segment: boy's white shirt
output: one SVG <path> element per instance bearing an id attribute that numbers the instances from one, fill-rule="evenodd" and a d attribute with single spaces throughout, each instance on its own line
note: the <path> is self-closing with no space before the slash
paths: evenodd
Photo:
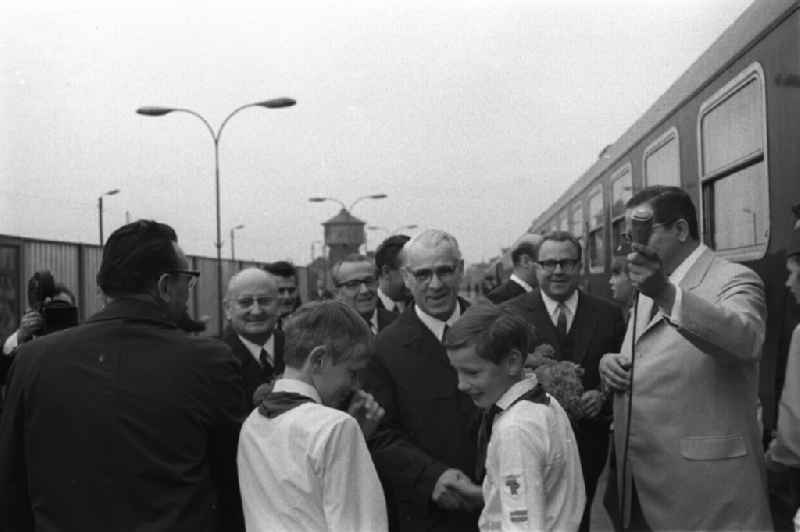
<path id="1" fill-rule="evenodd" d="M 514 401 L 537 384 L 534 376 L 513 384 L 496 403 L 502 410 L 495 418 L 486 457 L 486 475 L 482 487 L 485 504 L 479 520 L 480 531 L 513 530 L 527 531 L 538 530 L 569 531 L 578 530 L 585 503 L 584 482 L 575 437 L 566 414 L 554 397 L 548 395 L 551 404 L 544 405 L 522 400 L 511 406 Z"/>
<path id="2" fill-rule="evenodd" d="M 311 530 L 350 531 L 365 530 L 381 532 L 388 529 L 384 494 L 358 422 L 347 413 L 322 405 L 318 392 L 313 386 L 295 379 L 278 379 L 272 391 L 296 393 L 313 399 L 315 403 L 305 403 L 269 420 L 255 409 L 244 423 L 240 435 L 237 459 L 240 487 L 247 530 Z"/>

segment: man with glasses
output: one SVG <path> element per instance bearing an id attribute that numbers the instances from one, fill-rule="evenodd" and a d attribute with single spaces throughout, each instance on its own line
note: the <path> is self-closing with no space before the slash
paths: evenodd
<path id="1" fill-rule="evenodd" d="M 600 365 L 602 377 L 614 393 L 615 444 L 619 487 L 624 485 L 627 502 L 623 516 L 633 530 L 773 530 L 767 500 L 761 433 L 756 417 L 759 360 L 765 333 L 766 306 L 763 280 L 747 267 L 724 260 L 700 242 L 697 215 L 690 196 L 678 187 L 654 186 L 639 191 L 626 203 L 626 221 L 629 233 L 633 227 L 632 217 L 653 222 L 647 243 L 632 243 L 632 252 L 627 256 L 629 276 L 639 295 L 621 352 L 605 354 Z"/>
<path id="2" fill-rule="evenodd" d="M 365 256 L 357 254 L 350 254 L 334 265 L 331 271 L 331 275 L 336 289 L 335 299 L 343 302 L 356 311 L 367 323 L 373 334 L 377 334 L 387 326 L 396 318 L 396 314 L 379 307 L 376 290 L 378 286 L 378 281 L 374 264 Z"/>
<path id="3" fill-rule="evenodd" d="M 448 232 L 429 230 L 418 235 L 405 244 L 400 255 L 404 281 L 414 297 L 414 305 L 410 306 L 388 327 L 377 336 L 374 354 L 363 377 L 365 387 L 385 409 L 384 424 L 370 441 L 373 458 L 384 486 L 392 529 L 399 531 L 433 530 L 438 531 L 477 531 L 478 509 L 460 492 L 463 485 L 479 488 L 473 484 L 477 446 L 478 409 L 469 397 L 458 390 L 456 372 L 449 363 L 442 340 L 447 328 L 459 318 L 467 303 L 457 297 L 463 274 L 463 262 L 457 241 Z"/>
<path id="4" fill-rule="evenodd" d="M 242 270 L 230 278 L 224 302 L 224 312 L 230 326 L 222 338 L 229 345 L 240 364 L 246 399 L 250 405 L 255 391 L 262 384 L 269 383 L 283 372 L 284 366 L 283 356 L 284 344 L 284 335 L 276 326 L 279 315 L 280 302 L 277 281 L 273 275 L 261 269 L 250 267 Z"/>
<path id="5" fill-rule="evenodd" d="M 185 312 L 190 288 L 199 273 L 190 269 L 172 228 L 162 223 L 140 220 L 117 229 L 105 244 L 97 282 L 108 304 L 82 325 L 23 344 L 11 372 L 7 401 L 0 425 L 0 531 L 61 530 L 96 532 L 131 530 L 212 531 L 242 530 L 242 516 L 235 471 L 236 439 L 243 415 L 241 378 L 229 349 L 214 338 L 188 337 L 175 324 Z"/>
<path id="6" fill-rule="evenodd" d="M 580 290 L 582 251 L 581 243 L 569 232 L 555 231 L 544 235 L 538 249 L 536 267 L 538 289 L 508 301 L 506 305 L 519 310 L 534 326 L 539 337 L 554 347 L 557 359 L 571 361 L 580 365 L 584 371 L 582 378 L 584 390 L 581 400 L 581 417 L 572 420 L 582 466 L 586 492 L 586 504 L 580 530 L 589 531 L 591 506 L 599 477 L 605 465 L 609 444 L 610 407 L 602 390 L 598 367 L 600 359 L 606 353 L 618 351 L 623 338 L 625 326 L 620 308 L 609 302 Z"/>

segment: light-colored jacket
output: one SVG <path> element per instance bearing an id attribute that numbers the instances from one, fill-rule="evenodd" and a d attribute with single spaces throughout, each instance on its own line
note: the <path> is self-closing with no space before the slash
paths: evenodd
<path id="1" fill-rule="evenodd" d="M 649 312 L 639 310 L 636 328 L 636 351 L 627 474 L 632 474 L 644 516 L 653 530 L 771 530 L 761 438 L 755 415 L 758 385 L 758 364 L 765 332 L 766 310 L 763 282 L 755 273 L 745 267 L 717 257 L 709 249 L 701 254 L 680 283 L 681 298 L 668 318 L 659 312 L 648 322 Z M 614 399 L 615 439 L 617 458 L 622 458 L 628 395 L 616 394 Z M 630 319 L 622 351 L 630 357 L 632 342 L 632 323 Z M 618 468 L 618 485 L 622 485 L 622 464 Z"/>

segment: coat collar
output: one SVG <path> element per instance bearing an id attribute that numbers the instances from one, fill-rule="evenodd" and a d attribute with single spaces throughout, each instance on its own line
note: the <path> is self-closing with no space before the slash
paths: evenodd
<path id="1" fill-rule="evenodd" d="M 416 312 L 414 304 L 408 306 L 400 316 L 395 321 L 406 329 L 406 331 L 401 342 L 402 345 L 412 345 L 427 337 L 435 340 L 438 345 L 440 342 L 425 324 L 421 321 Z M 470 305 L 468 302 L 460 297 L 458 297 L 458 303 L 460 311 L 462 315 Z"/>
<path id="2" fill-rule="evenodd" d="M 109 303 L 101 310 L 89 318 L 87 322 L 96 322 L 123 319 L 148 322 L 168 326 L 172 328 L 178 328 L 173 320 L 169 318 L 165 308 L 154 301 L 149 301 L 132 298 L 118 298 Z"/>

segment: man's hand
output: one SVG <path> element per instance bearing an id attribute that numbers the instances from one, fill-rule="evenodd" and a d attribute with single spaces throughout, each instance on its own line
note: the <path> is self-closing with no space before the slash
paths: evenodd
<path id="1" fill-rule="evenodd" d="M 364 434 L 366 440 L 373 434 L 382 418 L 384 417 L 385 411 L 371 394 L 359 389 L 353 395 L 347 410 L 347 412 L 357 420 Z"/>
<path id="2" fill-rule="evenodd" d="M 630 385 L 630 360 L 625 356 L 619 353 L 606 353 L 601 359 L 599 363 L 599 372 L 602 379 L 606 386 L 610 389 L 617 392 L 623 392 L 627 391 Z"/>
<path id="3" fill-rule="evenodd" d="M 38 311 L 30 310 L 24 314 L 21 320 L 19 328 L 17 333 L 18 343 L 22 343 L 31 339 L 35 333 L 41 329 L 44 325 L 44 320 L 42 316 Z"/>
<path id="4" fill-rule="evenodd" d="M 604 395 L 598 390 L 586 390 L 581 397 L 581 413 L 588 418 L 594 418 L 598 416 L 602 409 L 605 399 Z"/>
<path id="5" fill-rule="evenodd" d="M 633 252 L 627 255 L 629 277 L 634 287 L 641 293 L 656 300 L 661 295 L 669 283 L 667 277 L 663 269 L 661 260 L 655 250 L 649 247 L 636 243 L 632 243 Z"/>
<path id="6" fill-rule="evenodd" d="M 447 510 L 455 510 L 467 508 L 468 504 L 461 495 L 459 488 L 463 480 L 466 475 L 457 469 L 452 468 L 444 471 L 435 484 L 431 499 L 440 507 Z"/>

